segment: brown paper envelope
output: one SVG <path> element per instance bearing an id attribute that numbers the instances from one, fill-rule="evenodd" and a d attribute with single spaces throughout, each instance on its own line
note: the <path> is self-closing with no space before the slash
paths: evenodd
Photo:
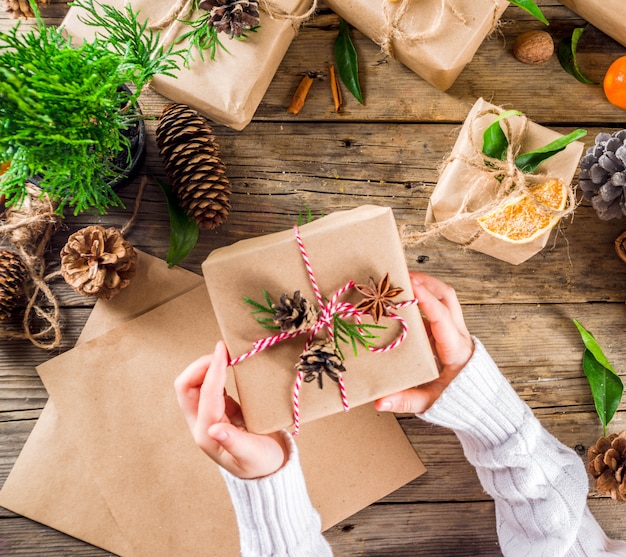
<path id="1" fill-rule="evenodd" d="M 391 50 L 395 58 L 440 90 L 445 90 L 450 87 L 464 68 L 469 63 L 487 35 L 494 29 L 499 18 L 508 6 L 508 2 L 501 0 L 454 0 L 446 2 L 447 6 L 440 24 L 436 27 L 442 2 L 438 0 L 422 0 L 411 4 L 397 29 L 406 37 L 401 35 L 392 39 Z M 392 15 L 397 8 L 387 0 L 326 0 L 326 4 L 339 15 L 380 46 L 388 35 L 388 27 L 389 18 L 385 16 L 385 6 Z M 423 38 L 411 40 L 407 36 L 426 33 L 431 27 L 434 31 Z"/>
<path id="2" fill-rule="evenodd" d="M 454 216 L 465 200 L 467 192 L 467 185 L 476 175 L 476 170 L 468 166 L 462 159 L 471 158 L 475 145 L 482 145 L 482 135 L 496 115 L 487 115 L 476 120 L 477 116 L 488 110 L 500 110 L 495 106 L 479 98 L 465 120 L 450 156 L 451 161 L 444 167 L 430 200 L 426 223 L 441 222 Z M 548 242 L 550 235 L 549 231 L 530 242 L 514 245 L 482 232 L 475 219 L 469 218 L 442 230 L 442 235 L 451 241 L 465 245 L 472 249 L 513 264 L 520 264 L 539 252 Z M 539 166 L 538 172 L 558 178 L 566 185 L 571 184 L 585 145 L 580 142 L 572 142 L 564 150 L 546 161 Z M 527 152 L 543 146 L 563 135 L 559 133 L 529 121 L 522 145 L 522 152 Z M 487 190 L 482 198 L 477 196 L 468 207 L 468 211 L 474 211 L 493 199 Z M 511 126 L 519 128 L 521 119 L 510 118 Z M 472 133 L 474 140 L 469 140 Z"/>
<path id="3" fill-rule="evenodd" d="M 206 289 L 201 286 L 40 366 L 39 371 L 68 428 L 72 428 L 75 438 L 84 440 L 78 447 L 123 533 L 133 544 L 133 555 L 203 555 L 210 546 L 212 555 L 238 555 L 238 535 L 227 492 L 215 465 L 195 446 L 177 405 L 171 383 L 185 364 L 212 349 L 218 335 Z M 305 426 L 298 441 L 310 491 L 327 527 L 346 517 L 425 471 L 393 416 L 379 415 L 365 407 L 357 411 Z M 319 470 L 335 470 L 332 482 Z M 384 479 L 373 473 L 382 469 L 386 471 Z"/>
<path id="4" fill-rule="evenodd" d="M 126 537 L 117 523 L 90 471 L 75 446 L 76 439 L 71 429 L 64 426 L 52 401 L 48 401 L 0 492 L 0 505 L 26 517 L 116 554 L 129 557 L 135 555 Z"/>
<path id="5" fill-rule="evenodd" d="M 560 0 L 561 3 L 582 17 L 587 21 L 626 47 L 626 19 L 623 17 L 625 5 L 623 0 Z"/>
<path id="6" fill-rule="evenodd" d="M 129 556 L 134 554 L 126 538 L 117 524 L 90 471 L 77 448 L 75 435 L 71 427 L 63 427 L 54 400 L 49 399 L 0 492 L 0 504 L 20 514 L 117 554 Z M 79 343 L 94 337 L 202 283 L 202 277 L 179 267 L 168 269 L 164 261 L 137 250 L 137 273 L 132 283 L 111 301 L 97 301 L 79 338 Z"/>
<path id="7" fill-rule="evenodd" d="M 308 0 L 274 0 L 269 3 L 275 9 L 271 17 L 261 9 L 260 14 L 260 26 L 257 32 L 249 32 L 246 40 L 231 40 L 223 32 L 219 36 L 228 52 L 218 48 L 215 60 L 210 60 L 210 52 L 204 52 L 204 60 L 196 52 L 188 67 L 183 66 L 170 77 L 161 75 L 155 76 L 152 85 L 155 90 L 171 100 L 189 105 L 216 122 L 241 131 L 252 119 L 296 33 L 297 26 L 294 21 L 279 14 L 284 13 L 296 15 L 304 13 L 312 3 Z M 131 0 L 130 4 L 136 10 L 140 10 L 140 17 L 156 22 L 166 16 L 173 4 L 171 0 Z M 78 20 L 79 8 L 71 8 L 62 24 L 73 37 L 93 37 L 94 30 Z M 190 27 L 180 21 L 175 21 L 161 33 L 166 45 L 190 30 Z M 122 7 L 127 0 L 107 0 L 107 4 Z M 182 42 L 179 47 L 186 48 L 188 42 Z"/>
<path id="8" fill-rule="evenodd" d="M 245 296 L 262 302 L 265 289 L 276 302 L 283 293 L 299 291 L 310 301 L 316 301 L 293 230 L 281 232 L 243 241 L 213 251 L 201 266 L 223 337 L 232 359 L 250 351 L 255 341 L 271 335 L 257 323 L 249 305 L 243 302 Z M 404 252 L 391 209 L 383 207 L 363 206 L 353 210 L 334 213 L 300 227 L 303 240 L 322 294 L 329 299 L 350 280 L 365 285 L 371 275 L 378 282 L 388 271 L 392 285 L 403 288 L 403 293 L 395 301 L 406 301 L 413 297 Z M 344 346 L 346 371 L 344 375 L 349 405 L 354 407 L 434 379 L 438 373 L 418 307 L 413 305 L 397 311 L 408 323 L 409 334 L 404 342 L 387 353 L 372 353 L 362 348 L 355 357 L 349 344 Z M 245 420 L 249 429 L 260 434 L 291 426 L 293 422 L 292 396 L 296 374 L 294 369 L 306 340 L 305 334 L 260 352 L 235 366 L 235 378 Z M 327 380 L 323 389 L 318 388 L 317 382 L 303 383 L 299 399 L 300 421 L 304 423 L 344 411 L 337 383 Z M 399 322 L 384 318 L 379 324 L 390 327 L 381 333 L 376 345 L 385 346 L 400 333 Z"/>

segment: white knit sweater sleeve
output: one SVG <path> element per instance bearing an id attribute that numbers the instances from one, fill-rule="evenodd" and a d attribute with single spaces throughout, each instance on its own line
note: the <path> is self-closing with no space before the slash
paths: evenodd
<path id="1" fill-rule="evenodd" d="M 307 491 L 304 477 L 300 465 L 297 447 L 292 437 L 284 432 L 290 448 L 290 456 L 288 462 L 277 472 L 264 478 L 252 480 L 242 480 L 220 468 L 233 502 L 239 530 L 242 557 L 331 557 L 333 552 L 321 533 L 321 521 L 318 513 L 311 504 Z"/>
<path id="2" fill-rule="evenodd" d="M 503 555 L 513 557 L 558 556 L 579 557 L 626 556 L 626 543 L 608 540 L 587 507 L 588 480 L 584 464 L 575 452 L 561 443 L 543 428 L 530 409 L 517 395 L 477 338 L 475 340 L 475 351 L 469 363 L 428 411 L 420 415 L 425 420 L 454 430 L 463 447 L 466 458 L 476 469 L 483 488 L 495 499 L 498 535 Z"/>

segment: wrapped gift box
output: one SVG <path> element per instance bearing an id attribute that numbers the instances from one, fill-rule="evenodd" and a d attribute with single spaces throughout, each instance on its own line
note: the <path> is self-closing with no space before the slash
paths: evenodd
<path id="1" fill-rule="evenodd" d="M 587 21 L 626 47 L 626 18 L 624 18 L 624 13 L 625 5 L 624 0 L 560 0 L 561 3 L 579 15 Z"/>
<path id="2" fill-rule="evenodd" d="M 481 151 L 483 134 L 502 109 L 479 98 L 465 120 L 447 163 L 444 167 L 431 197 L 426 219 L 427 226 L 438 222 L 442 235 L 448 239 L 472 249 L 513 264 L 521 264 L 546 246 L 551 230 L 526 243 L 513 244 L 482 231 L 472 212 L 493 201 L 499 185 L 493 176 L 484 179 L 480 168 L 483 163 Z M 548 177 L 559 179 L 569 187 L 577 169 L 584 146 L 582 142 L 572 142 L 562 151 L 544 162 L 538 167 L 537 172 Z M 515 135 L 523 135 L 519 152 L 528 152 L 548 144 L 563 135 L 518 116 L 507 119 Z"/>
<path id="3" fill-rule="evenodd" d="M 250 122 L 296 33 L 298 23 L 290 17 L 304 14 L 310 7 L 310 0 L 273 0 L 269 4 L 275 12 L 272 16 L 260 9 L 260 27 L 257 32 L 250 32 L 245 40 L 231 40 L 224 33 L 220 33 L 220 39 L 229 52 L 218 49 L 215 60 L 211 60 L 208 52 L 204 52 L 204 61 L 195 50 L 193 59 L 188 68 L 181 65 L 181 69 L 174 73 L 175 77 L 156 76 L 152 85 L 155 90 L 171 100 L 189 105 L 217 123 L 241 130 Z M 139 10 L 141 18 L 148 19 L 151 25 L 166 19 L 172 7 L 172 2 L 165 0 L 107 0 L 106 4 L 120 8 L 129 2 L 135 10 Z M 79 38 L 91 38 L 96 30 L 79 21 L 80 10 L 74 7 L 69 10 L 62 24 L 71 36 Z M 162 43 L 167 46 L 191 29 L 188 25 L 176 19 L 161 31 Z M 184 19 L 193 20 L 196 15 L 188 14 Z M 184 41 L 179 47 L 184 48 L 188 45 Z"/>
<path id="4" fill-rule="evenodd" d="M 389 49 L 395 58 L 438 89 L 445 90 L 451 86 L 464 68 L 471 60 L 485 38 L 495 27 L 500 17 L 508 5 L 506 0 L 452 0 L 445 2 L 438 0 L 422 0 L 418 2 L 379 0 L 326 0 L 326 4 L 341 17 L 379 45 L 389 44 Z"/>
<path id="5" fill-rule="evenodd" d="M 239 242 L 213 251 L 203 264 L 202 269 L 220 328 L 232 360 L 250 351 L 256 341 L 276 333 L 262 328 L 251 313 L 252 307 L 244 302 L 244 296 L 262 302 L 264 289 L 276 302 L 284 292 L 290 296 L 298 289 L 307 300 L 316 300 L 293 229 Z M 410 301 L 413 296 L 404 254 L 391 208 L 364 206 L 353 210 L 335 213 L 301 226 L 301 235 L 322 295 L 328 300 L 350 280 L 365 285 L 371 275 L 377 281 L 388 272 L 393 286 L 402 287 L 403 291 L 393 302 Z M 408 338 L 397 347 L 384 353 L 373 353 L 360 346 L 356 357 L 348 344 L 343 349 L 346 371 L 343 375 L 349 406 L 355 407 L 378 398 L 435 379 L 438 373 L 418 307 L 414 304 L 397 310 L 408 326 Z M 260 434 L 288 427 L 293 423 L 293 391 L 297 373 L 295 368 L 307 338 L 306 334 L 279 343 L 235 365 L 235 378 L 247 428 Z M 338 385 L 324 376 L 323 389 L 318 388 L 317 382 L 304 383 L 299 396 L 300 424 L 343 411 L 343 405 Z M 400 322 L 387 318 L 378 323 L 387 327 L 376 342 L 377 346 L 388 346 L 401 332 Z M 362 296 L 358 295 L 345 301 L 355 303 Z"/>

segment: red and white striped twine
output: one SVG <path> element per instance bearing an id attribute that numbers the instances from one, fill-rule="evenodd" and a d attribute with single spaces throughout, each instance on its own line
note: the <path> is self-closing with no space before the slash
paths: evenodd
<path id="1" fill-rule="evenodd" d="M 251 350 L 229 361 L 229 365 L 234 366 L 254 355 L 283 341 L 296 337 L 305 333 L 309 333 L 303 351 L 308 350 L 316 335 L 325 326 L 330 340 L 334 341 L 333 320 L 335 315 L 340 315 L 345 318 L 354 317 L 360 325 L 362 316 L 368 313 L 355 309 L 355 305 L 345 302 L 340 302 L 339 298 L 355 286 L 355 282 L 351 280 L 333 294 L 328 303 L 324 304 L 324 299 L 318 284 L 298 226 L 293 227 L 295 236 L 311 284 L 320 309 L 317 320 L 311 327 L 293 332 L 284 332 L 255 341 Z M 375 353 L 385 353 L 398 347 L 405 339 L 408 333 L 408 326 L 405 320 L 397 314 L 390 314 L 386 317 L 399 321 L 402 328 L 400 335 L 391 343 L 382 347 L 367 346 L 368 351 Z M 293 392 L 293 405 L 294 435 L 298 435 L 301 423 L 300 418 L 300 393 L 304 375 L 302 372 L 297 372 Z M 350 408 L 343 376 L 340 371 L 338 379 L 340 394 L 344 411 Z M 395 304 L 395 308 L 405 308 L 418 302 L 415 298 L 407 301 Z"/>

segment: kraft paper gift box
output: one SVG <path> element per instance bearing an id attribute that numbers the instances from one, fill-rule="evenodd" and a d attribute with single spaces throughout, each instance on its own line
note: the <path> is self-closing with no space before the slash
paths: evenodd
<path id="1" fill-rule="evenodd" d="M 255 32 L 249 32 L 246 40 L 231 39 L 224 33 L 218 34 L 228 53 L 219 47 L 214 61 L 210 59 L 210 52 L 204 52 L 202 59 L 197 51 L 193 52 L 193 59 L 187 68 L 181 62 L 179 71 L 173 72 L 174 77 L 158 75 L 153 80 L 152 87 L 162 95 L 176 102 L 187 104 L 217 123 L 241 130 L 251 121 L 297 31 L 298 17 L 306 13 L 311 5 L 310 0 L 271 0 L 266 4 L 272 11 L 271 15 L 261 7 L 260 12 L 260 28 Z M 172 8 L 176 3 L 169 0 L 106 0 L 105 4 L 121 8 L 128 3 L 152 26 L 165 20 L 172 20 L 161 32 L 162 43 L 167 46 L 192 28 L 181 20 L 194 20 L 200 12 L 189 13 L 191 1 L 187 0 L 175 19 L 170 17 Z M 96 30 L 80 21 L 81 10 L 73 6 L 68 12 L 63 22 L 63 26 L 71 36 L 79 38 L 92 38 Z M 180 43 L 179 48 L 187 48 L 187 41 Z"/>
<path id="2" fill-rule="evenodd" d="M 412 2 L 405 0 L 394 2 L 387 0 L 326 0 L 326 4 L 340 16 L 432 85 L 441 90 L 448 89 L 471 60 L 487 35 L 494 30 L 500 17 L 508 5 L 508 1 L 498 0 L 423 0 Z"/>
<path id="3" fill-rule="evenodd" d="M 623 0 L 560 0 L 561 3 L 579 15 L 587 21 L 626 47 L 626 30 L 625 5 Z"/>
<path id="4" fill-rule="evenodd" d="M 290 296 L 296 291 L 313 303 L 316 299 L 293 229 L 243 241 L 213 251 L 201 266 L 220 328 L 232 359 L 236 359 L 250 351 L 256 341 L 274 334 L 261 327 L 251 312 L 254 308 L 244 302 L 244 296 L 262 302 L 264 290 L 276 302 L 284 292 Z M 301 236 L 321 294 L 328 300 L 351 280 L 358 284 L 367 284 L 370 276 L 377 282 L 388 272 L 392 286 L 402 288 L 403 292 L 394 301 L 410 301 L 413 296 L 404 253 L 391 209 L 383 207 L 363 206 L 352 210 L 334 213 L 300 227 Z M 361 346 L 356 357 L 349 345 L 343 345 L 345 390 L 349 407 L 356 407 L 381 397 L 434 379 L 438 373 L 418 308 L 415 304 L 397 310 L 408 326 L 407 339 L 389 352 L 371 353 Z M 295 367 L 306 343 L 308 333 L 279 343 L 236 364 L 234 374 L 247 428 L 259 433 L 273 431 L 294 425 L 294 384 L 297 375 Z M 345 410 L 338 384 L 324 377 L 323 389 L 316 382 L 302 383 L 297 400 L 301 425 Z M 379 322 L 388 329 L 374 331 L 381 336 L 376 341 L 377 346 L 389 346 L 401 331 L 400 322 L 387 318 Z M 323 338 L 326 331 L 322 330 L 316 338 Z"/>
<path id="5" fill-rule="evenodd" d="M 483 133 L 503 109 L 479 99 L 474 105 L 464 123 L 450 155 L 441 173 L 437 184 L 431 196 L 426 218 L 426 224 L 439 226 L 441 234 L 448 239 L 475 251 L 481 252 L 512 264 L 520 264 L 542 250 L 549 240 L 551 230 L 526 243 L 513 244 L 482 231 L 473 213 L 495 199 L 498 183 L 493 177 L 483 172 L 479 168 L 484 162 L 481 154 Z M 583 143 L 577 141 L 569 144 L 564 150 L 542 163 L 537 170 L 540 175 L 560 179 L 566 186 L 570 185 L 577 169 L 584 147 Z M 514 136 L 522 135 L 520 152 L 528 152 L 546 145 L 563 135 L 520 117 L 507 118 Z"/>
<path id="6" fill-rule="evenodd" d="M 214 346 L 219 334 L 202 277 L 179 268 L 167 269 L 165 262 L 140 252 L 137 279 L 114 300 L 97 302 L 75 349 L 46 363 L 40 371 L 51 396 L 0 493 L 0 505 L 122 556 L 222 555 L 228 557 L 239 555 L 237 527 L 220 473 L 210 460 L 198 451 L 180 418 L 172 387 L 172 377 L 206 346 Z M 318 421 L 303 431 L 298 443 L 309 493 L 327 528 L 424 473 L 424 468 L 394 417 L 365 406 L 358 411 Z M 119 358 L 119 343 L 137 344 L 135 352 Z M 184 320 L 197 328 L 168 328 L 162 324 Z M 319 465 L 334 469 L 333 475 L 319 474 Z M 228 389 L 234 389 L 231 376 Z M 383 478 L 377 471 L 387 470 Z"/>

